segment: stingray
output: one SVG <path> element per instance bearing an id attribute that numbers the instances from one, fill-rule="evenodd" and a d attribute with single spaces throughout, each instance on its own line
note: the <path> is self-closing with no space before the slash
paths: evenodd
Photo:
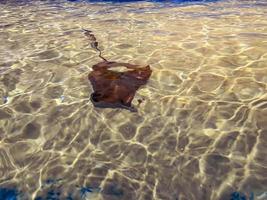
<path id="1" fill-rule="evenodd" d="M 133 100 L 137 90 L 142 86 L 146 84 L 152 72 L 149 65 L 145 66 L 136 65 L 128 63 L 122 63 L 113 61 L 109 61 L 102 56 L 102 52 L 98 47 L 98 43 L 95 36 L 93 35 L 91 31 L 84 29 L 86 35 L 91 43 L 91 47 L 95 49 L 99 52 L 99 56 L 102 60 L 102 61 L 92 66 L 93 70 L 89 73 L 88 78 L 92 86 L 94 91 L 91 95 L 91 101 L 95 107 L 108 108 L 123 108 L 127 109 L 131 111 L 137 111 L 132 105 L 132 100 Z M 126 68 L 126 71 L 119 71 L 113 70 L 117 67 L 122 67 Z M 141 99 L 137 101 L 141 104 Z"/>

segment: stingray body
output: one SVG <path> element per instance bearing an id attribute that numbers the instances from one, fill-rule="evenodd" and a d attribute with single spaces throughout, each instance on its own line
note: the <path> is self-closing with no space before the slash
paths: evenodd
<path id="1" fill-rule="evenodd" d="M 119 107 L 126 108 L 130 110 L 134 110 L 131 104 L 136 92 L 141 86 L 146 84 L 152 72 L 149 65 L 144 67 L 127 63 L 123 63 L 111 62 L 103 61 L 93 66 L 93 72 L 89 73 L 88 77 L 92 85 L 94 91 L 91 95 L 91 99 L 95 106 L 100 107 Z M 115 67 L 126 67 L 128 71 L 120 72 L 110 69 Z"/>
<path id="2" fill-rule="evenodd" d="M 101 51 L 98 47 L 98 43 L 93 33 L 89 30 L 83 29 L 85 33 L 91 44 L 91 47 L 99 52 L 99 56 L 103 61 L 97 64 L 93 65 L 93 71 L 89 73 L 88 78 L 92 85 L 94 91 L 91 95 L 91 100 L 96 107 L 108 107 L 115 108 L 119 107 L 128 109 L 132 111 L 135 111 L 131 104 L 136 92 L 141 86 L 146 84 L 152 72 L 149 65 L 145 66 L 141 66 L 128 63 L 111 62 L 104 58 Z M 116 67 L 124 67 L 128 70 L 121 72 L 111 69 Z M 141 101 L 139 99 L 139 104 Z"/>

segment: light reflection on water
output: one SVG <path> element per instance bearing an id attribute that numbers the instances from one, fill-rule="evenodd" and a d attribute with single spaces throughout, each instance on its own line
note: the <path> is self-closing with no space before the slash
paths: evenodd
<path id="1" fill-rule="evenodd" d="M 80 199 L 82 194 L 91 199 L 132 199 L 227 200 L 234 191 L 244 193 L 248 199 L 252 191 L 255 199 L 265 199 L 263 192 L 267 190 L 267 162 L 266 158 L 267 136 L 267 98 L 266 93 L 267 73 L 267 12 L 265 1 L 219 1 L 215 3 L 180 5 L 145 2 L 117 4 L 103 3 L 33 1 L 25 4 L 0 3 L 0 167 L 0 187 L 17 187 L 28 200 L 48 194 L 52 195 L 51 186 L 61 191 L 60 198 L 65 199 L 71 194 L 73 199 Z M 133 103 L 136 107 L 140 98 L 145 100 L 138 108 L 138 113 L 132 113 L 126 110 L 94 108 L 89 99 L 92 89 L 87 77 L 92 65 L 99 62 L 98 54 L 88 45 L 88 41 L 81 31 L 83 27 L 94 31 L 104 55 L 111 60 L 151 66 L 153 72 L 149 82 L 136 95 Z"/>

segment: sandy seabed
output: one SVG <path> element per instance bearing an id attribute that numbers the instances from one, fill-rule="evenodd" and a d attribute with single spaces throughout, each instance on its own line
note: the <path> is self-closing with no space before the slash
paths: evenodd
<path id="1" fill-rule="evenodd" d="M 119 4 L 35 1 L 26 3 L 0 3 L 0 187 L 8 188 L 15 187 L 24 194 L 22 199 L 34 199 L 46 196 L 52 188 L 61 199 L 66 199 L 69 194 L 75 199 L 170 200 L 228 200 L 235 191 L 242 193 L 248 197 L 252 192 L 256 200 L 266 200 L 263 193 L 267 188 L 267 97 L 266 93 L 267 73 L 267 4 L 264 0 L 260 1 L 237 0 L 227 1 L 222 0 L 213 3 L 179 4 L 140 2 Z M 89 99 L 92 89 L 87 77 L 92 65 L 100 61 L 97 52 L 91 48 L 81 29 L 86 28 L 92 30 L 97 38 L 103 54 L 111 60 L 145 65 L 149 64 L 153 72 L 148 83 L 138 91 L 132 103 L 139 112 L 130 112 L 124 109 L 95 108 Z M 82 195 L 77 188 L 85 188 Z M 144 99 L 139 106 L 138 99 Z"/>

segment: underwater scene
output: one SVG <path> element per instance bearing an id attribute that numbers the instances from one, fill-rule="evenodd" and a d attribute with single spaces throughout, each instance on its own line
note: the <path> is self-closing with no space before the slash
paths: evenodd
<path id="1" fill-rule="evenodd" d="M 267 200 L 267 0 L 202 0 L 145 1 L 123 0 L 100 1 L 34 0 L 0 0 L 0 200 L 165 200 Z"/>

